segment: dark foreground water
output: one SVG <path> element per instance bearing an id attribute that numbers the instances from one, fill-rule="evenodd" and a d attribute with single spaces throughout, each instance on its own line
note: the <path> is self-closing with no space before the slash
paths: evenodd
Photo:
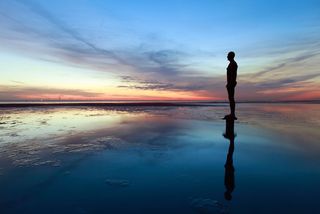
<path id="1" fill-rule="evenodd" d="M 267 213 L 320 213 L 320 104 L 240 104 L 238 110 L 238 120 L 234 124 L 234 134 L 232 128 L 232 122 L 220 119 L 228 111 L 227 106 L 193 107 L 87 107 L 14 108 L 1 109 L 0 116 L 0 213 L 36 213 L 106 213 L 111 214 L 126 213 L 130 214 L 155 213 Z"/>

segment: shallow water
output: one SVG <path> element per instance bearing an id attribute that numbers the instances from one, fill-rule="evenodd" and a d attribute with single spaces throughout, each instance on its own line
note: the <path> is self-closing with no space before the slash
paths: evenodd
<path id="1" fill-rule="evenodd" d="M 228 110 L 227 106 L 196 107 L 89 107 L 9 108 L 0 110 L 0 213 L 237 213 L 320 213 L 318 199 L 320 192 L 320 104 L 240 104 L 237 109 L 239 118 L 234 124 L 235 139 L 233 149 L 230 134 L 230 126 L 226 127 L 227 121 L 221 119 Z"/>

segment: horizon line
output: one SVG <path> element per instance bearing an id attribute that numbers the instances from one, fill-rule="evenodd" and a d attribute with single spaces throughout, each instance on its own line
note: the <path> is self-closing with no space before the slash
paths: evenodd
<path id="1" fill-rule="evenodd" d="M 67 100 L 53 99 L 29 99 L 31 100 L 25 99 L 21 99 L 17 100 L 0 100 L 0 103 L 9 102 L 7 103 L 22 102 L 40 102 L 38 103 L 45 102 L 96 102 L 200 102 L 221 103 L 229 103 L 229 101 L 227 100 L 188 100 L 180 99 L 182 100 L 176 99 L 178 100 L 170 99 L 162 99 L 164 100 L 152 99 L 154 100 L 148 99 L 145 100 L 143 99 L 95 99 L 81 100 L 71 99 Z M 240 103 L 258 103 L 262 102 L 273 103 L 278 103 L 285 102 L 283 103 L 292 102 L 320 102 L 320 99 L 309 99 L 307 100 L 239 100 L 235 102 Z"/>
<path id="2" fill-rule="evenodd" d="M 223 106 L 229 103 L 224 101 L 223 102 L 197 101 L 139 101 L 113 101 L 105 102 L 101 101 L 99 102 L 95 101 L 91 102 L 79 101 L 49 101 L 35 102 L 37 101 L 32 102 L 28 101 L 28 102 L 0 102 L 0 108 L 10 108 L 39 107 L 70 107 L 68 106 L 75 107 L 81 107 L 85 106 L 90 107 L 88 106 L 95 107 L 211 107 L 215 106 L 218 107 Z M 320 100 L 315 100 L 311 101 L 272 101 L 274 102 L 266 101 L 256 101 L 246 102 L 242 101 L 236 102 L 239 104 L 253 103 L 260 104 L 266 103 L 273 104 L 293 104 L 297 103 L 312 104 L 320 104 Z"/>

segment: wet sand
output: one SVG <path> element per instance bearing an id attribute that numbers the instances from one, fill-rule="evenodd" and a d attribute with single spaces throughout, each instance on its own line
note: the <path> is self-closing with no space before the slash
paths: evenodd
<path id="1" fill-rule="evenodd" d="M 100 105 L 38 106 L 30 105 L 23 108 L 15 106 L 2 106 L 0 116 L 0 213 L 316 213 L 320 211 L 317 199 L 320 192 L 320 143 L 320 104 L 238 104 L 238 119 L 234 124 L 234 151 L 230 154 L 230 139 L 226 138 L 226 121 L 221 119 L 229 110 L 226 104 L 209 105 L 201 103 L 201 105 L 149 105 L 137 105 L 132 103 L 127 105 Z M 232 195 L 231 200 L 226 200 L 226 190 Z"/>

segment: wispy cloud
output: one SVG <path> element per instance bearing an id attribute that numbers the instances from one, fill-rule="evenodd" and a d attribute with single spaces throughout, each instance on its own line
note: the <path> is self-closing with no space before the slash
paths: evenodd
<path id="1" fill-rule="evenodd" d="M 14 0 L 24 5 L 40 17 L 44 19 L 49 23 L 54 26 L 59 30 L 67 35 L 76 41 L 77 41 L 98 54 L 118 61 L 118 62 L 125 63 L 121 58 L 116 55 L 113 51 L 105 49 L 98 47 L 94 44 L 82 36 L 75 30 L 66 25 L 66 24 L 39 4 L 31 0 L 27 1 L 21 0 Z"/>
<path id="2" fill-rule="evenodd" d="M 311 80 L 315 78 L 320 77 L 320 73 L 318 72 L 314 74 L 308 74 L 296 76 L 289 77 L 275 80 L 262 82 L 255 84 L 260 88 L 265 88 L 265 89 L 269 88 L 273 88 L 286 86 L 290 85 L 294 83 Z"/>
<path id="3" fill-rule="evenodd" d="M 161 49 L 159 50 L 150 50 L 143 48 L 139 44 L 132 48 L 122 49 L 113 49 L 102 47 L 86 38 L 79 32 L 54 15 L 44 7 L 34 1 L 30 1 L 14 0 L 21 4 L 42 22 L 46 22 L 50 28 L 54 29 L 52 33 L 48 32 L 48 29 L 42 29 L 46 32 L 42 32 L 40 27 L 27 25 L 21 20 L 14 18 L 7 14 L 3 17 L 13 20 L 15 25 L 14 30 L 22 32 L 26 38 L 19 38 L 22 40 L 18 45 L 23 45 L 30 46 L 29 50 L 35 52 L 40 56 L 42 51 L 45 55 L 40 58 L 47 61 L 63 63 L 72 66 L 90 68 L 106 72 L 115 72 L 128 73 L 137 72 L 163 76 L 168 75 L 176 75 L 187 70 L 182 70 L 188 65 L 181 62 L 181 58 L 188 54 L 180 50 Z M 40 41 L 46 48 L 41 47 L 37 49 Z"/>
<path id="4" fill-rule="evenodd" d="M 61 98 L 70 99 L 87 99 L 98 98 L 104 94 L 101 93 L 91 92 L 80 90 L 58 88 L 38 87 L 18 85 L 12 86 L 4 85 L 0 85 L 0 100 L 8 100 L 31 99 L 57 99 Z"/>
<path id="5" fill-rule="evenodd" d="M 317 51 L 307 52 L 300 54 L 297 55 L 293 57 L 286 58 L 282 58 L 280 63 L 277 64 L 266 68 L 264 70 L 260 71 L 257 72 L 252 75 L 252 78 L 260 77 L 264 75 L 265 74 L 271 73 L 274 71 L 276 71 L 284 68 L 293 64 L 302 62 L 306 60 L 320 55 L 320 51 L 318 49 Z"/>
<path id="6" fill-rule="evenodd" d="M 121 76 L 122 80 L 124 84 L 117 87 L 124 88 L 128 88 L 144 90 L 157 90 L 186 91 L 191 91 L 195 92 L 199 91 L 208 90 L 214 86 L 220 86 L 224 84 L 224 77 L 209 78 L 201 77 L 179 77 L 179 80 L 177 81 L 174 80 L 171 82 L 168 80 L 164 82 L 157 80 L 148 80 L 136 78 L 129 76 Z"/>

